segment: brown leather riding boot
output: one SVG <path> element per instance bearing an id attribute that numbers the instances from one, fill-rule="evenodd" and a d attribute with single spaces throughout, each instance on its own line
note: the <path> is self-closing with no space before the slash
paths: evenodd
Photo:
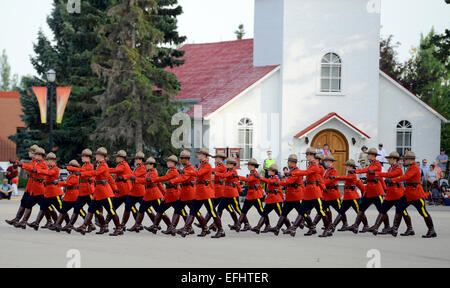
<path id="1" fill-rule="evenodd" d="M 371 232 L 375 235 L 379 234 L 378 233 L 378 230 L 381 225 L 383 222 L 386 214 L 382 214 L 380 213 L 377 217 L 375 224 L 371 227 L 369 228 L 369 232 Z"/>
<path id="2" fill-rule="evenodd" d="M 49 229 L 54 223 L 55 222 L 57 221 L 57 215 L 55 220 L 51 219 L 53 218 L 51 215 L 49 210 L 47 210 L 46 212 L 45 210 L 44 216 L 46 219 L 46 224 L 40 227 L 43 229 Z"/>
<path id="3" fill-rule="evenodd" d="M 329 218 L 326 214 L 325 216 L 322 216 L 323 223 L 324 225 L 324 229 L 323 233 L 318 237 L 324 238 L 325 237 L 329 237 L 333 236 L 333 235 L 330 228 L 331 222 L 330 224 Z M 330 212 L 331 214 L 331 211 Z"/>
<path id="4" fill-rule="evenodd" d="M 384 235 L 389 234 L 390 232 L 391 227 L 390 226 L 389 222 L 389 218 L 388 214 L 384 214 L 383 221 L 384 227 L 381 232 L 380 232 L 377 234 Z"/>
<path id="5" fill-rule="evenodd" d="M 204 237 L 209 234 L 210 234 L 210 232 L 207 226 L 207 224 L 205 220 L 202 215 L 197 215 L 196 218 L 199 222 L 202 228 L 202 229 L 201 233 L 196 236 L 200 237 Z"/>
<path id="6" fill-rule="evenodd" d="M 271 233 L 272 231 L 277 237 L 279 234 L 279 232 L 284 223 L 285 223 L 286 217 L 282 216 L 281 215 L 276 226 L 271 229 Z"/>
<path id="7" fill-rule="evenodd" d="M 304 221 L 305 221 L 303 216 L 299 215 L 298 215 L 296 219 L 289 228 L 282 230 L 283 234 L 289 234 L 293 237 L 295 236 L 297 228 L 301 226 L 304 226 Z M 288 221 L 286 217 L 287 222 L 289 222 L 289 219 Z M 285 222 L 286 224 L 286 221 Z"/>
<path id="8" fill-rule="evenodd" d="M 60 230 L 67 232 L 69 234 L 70 234 L 72 229 L 78 218 L 79 214 L 77 213 L 73 213 L 71 219 L 70 217 L 70 222 L 64 227 Z"/>
<path id="9" fill-rule="evenodd" d="M 13 227 L 19 228 L 26 229 L 27 223 L 31 215 L 32 211 L 31 209 L 25 209 L 24 215 L 21 221 L 19 223 L 19 221 L 13 224 L 15 226 Z"/>
<path id="10" fill-rule="evenodd" d="M 190 231 L 192 227 L 192 225 L 195 219 L 195 217 L 191 215 L 190 214 L 187 218 L 184 228 L 182 230 L 181 235 L 183 238 L 190 234 Z"/>
<path id="11" fill-rule="evenodd" d="M 238 220 L 237 226 L 230 226 L 230 230 L 236 230 L 234 231 L 238 232 L 241 230 L 241 226 L 245 221 L 245 217 L 247 216 L 243 213 L 241 213 Z"/>
<path id="12" fill-rule="evenodd" d="M 342 215 L 338 214 L 343 218 L 341 218 L 343 223 L 342 227 L 339 229 L 337 230 L 340 231 L 347 231 L 348 227 L 348 222 L 346 214 Z M 337 226 L 337 225 L 338 224 L 334 225 L 334 228 L 338 227 Z"/>
<path id="13" fill-rule="evenodd" d="M 171 221 L 169 217 L 167 215 L 163 214 L 161 220 L 162 218 L 162 220 L 166 225 L 168 228 L 171 224 Z M 157 228 L 157 230 L 161 230 L 161 227 L 159 225 L 155 228 Z M 184 215 L 183 217 L 185 217 Z M 186 219 L 185 220 L 186 222 Z"/>
<path id="14" fill-rule="evenodd" d="M 358 232 L 363 233 L 364 233 L 368 232 L 369 226 L 367 218 L 364 212 L 364 215 L 362 219 L 361 220 L 362 224 L 363 222 L 363 228 Z"/>
<path id="15" fill-rule="evenodd" d="M 117 214 L 114 214 L 112 217 L 113 222 L 115 225 L 114 232 L 109 234 L 109 236 L 116 236 L 123 235 L 123 228 L 120 222 L 119 218 Z"/>
<path id="16" fill-rule="evenodd" d="M 121 225 L 123 229 L 126 229 L 126 225 L 130 217 L 130 211 L 124 211 L 122 218 L 122 222 Z"/>
<path id="17" fill-rule="evenodd" d="M 212 238 L 218 238 L 225 237 L 225 233 L 222 227 L 222 225 L 220 217 L 215 217 L 213 219 L 217 228 L 217 233 L 214 235 L 210 237 Z"/>
<path id="18" fill-rule="evenodd" d="M 158 227 L 163 215 L 161 213 L 157 213 L 155 217 L 155 220 L 154 224 L 148 227 L 144 227 L 147 231 L 152 232 L 154 234 L 156 234 L 158 230 Z"/>
<path id="19" fill-rule="evenodd" d="M 168 235 L 166 234 L 171 234 L 172 236 L 176 236 L 176 228 L 178 224 L 180 217 L 180 215 L 178 214 L 173 214 L 172 218 L 171 225 L 167 227 L 168 228 L 164 231 L 161 231 L 162 233 Z"/>
<path id="20" fill-rule="evenodd" d="M 331 229 L 332 229 L 334 233 L 335 229 L 340 222 L 343 221 L 343 215 L 339 214 L 338 215 L 334 221 L 331 225 Z M 344 230 L 340 230 L 343 229 L 343 226 L 342 228 L 337 231 L 346 231 Z"/>
<path id="21" fill-rule="evenodd" d="M 50 227 L 49 230 L 56 231 L 56 232 L 60 232 L 62 229 L 62 223 L 66 217 L 67 215 L 67 213 L 62 213 L 64 214 L 60 214 L 55 224 Z"/>
<path id="22" fill-rule="evenodd" d="M 42 220 L 46 212 L 47 211 L 40 210 L 35 221 L 30 224 L 31 223 L 27 223 L 28 226 L 33 228 L 36 231 L 38 231 L 40 223 Z"/>
<path id="23" fill-rule="evenodd" d="M 142 220 L 143 222 L 144 216 L 146 214 L 138 212 L 136 218 L 135 224 L 129 229 L 127 230 L 129 231 L 139 233 L 141 229 L 142 225 Z"/>
<path id="24" fill-rule="evenodd" d="M 230 215 L 232 219 L 234 224 L 233 225 L 234 227 L 238 227 L 239 226 L 238 222 L 239 224 L 239 220 L 237 214 L 235 212 L 231 212 Z M 221 215 L 218 216 L 221 217 Z"/>
<path id="25" fill-rule="evenodd" d="M 397 237 L 398 231 L 398 229 L 401 223 L 402 217 L 402 215 L 396 213 L 394 218 L 393 225 L 390 232 L 392 236 Z"/>
<path id="26" fill-rule="evenodd" d="M 14 219 L 10 220 L 5 220 L 6 223 L 13 226 L 15 223 L 19 223 L 18 222 L 22 217 L 24 215 L 25 209 L 24 207 L 20 206 L 18 210 Z"/>
<path id="27" fill-rule="evenodd" d="M 205 217 L 204 220 L 205 218 L 206 223 L 208 223 L 211 218 L 210 213 L 208 212 Z M 198 223 L 193 224 L 199 228 L 201 228 L 201 225 Z M 211 230 L 211 225 L 210 228 Z"/>
<path id="28" fill-rule="evenodd" d="M 313 221 L 313 225 L 316 226 L 317 226 L 318 222 L 319 223 L 321 219 L 322 218 L 320 214 L 317 214 L 314 219 Z"/>
<path id="29" fill-rule="evenodd" d="M 261 233 L 266 233 L 270 232 L 272 228 L 271 226 L 269 217 L 266 217 L 265 226 L 264 230 L 261 231 Z M 290 228 L 290 223 L 288 219 L 286 217 L 286 220 Z M 285 223 L 286 225 L 286 222 Z"/>
<path id="30" fill-rule="evenodd" d="M 402 216 L 404 220 L 407 227 L 407 230 L 403 233 L 399 234 L 402 236 L 411 236 L 415 235 L 415 233 L 413 229 L 412 224 L 411 217 L 409 215 L 405 215 L 403 214 Z"/>
<path id="31" fill-rule="evenodd" d="M 433 238 L 437 237 L 437 233 L 435 232 L 433 223 L 432 219 L 430 215 L 427 215 L 429 216 L 424 218 L 426 225 L 428 229 L 426 235 L 422 235 L 422 238 Z"/>
<path id="32" fill-rule="evenodd" d="M 315 229 L 316 227 L 309 216 L 307 217 L 305 217 L 305 221 L 309 228 L 309 230 L 303 235 L 306 236 L 310 236 L 317 233 L 316 229 Z"/>
<path id="33" fill-rule="evenodd" d="M 358 229 L 361 222 L 365 216 L 365 213 L 361 211 L 357 214 L 356 220 L 355 218 L 355 223 L 349 227 L 347 228 L 349 229 L 346 230 L 351 231 L 356 234 L 358 233 Z"/>
<path id="34" fill-rule="evenodd" d="M 261 217 L 257 225 L 250 230 L 258 234 L 260 233 L 260 231 L 261 227 L 266 223 L 266 219 L 269 217 Z"/>
<path id="35" fill-rule="evenodd" d="M 86 229 L 91 223 L 92 225 L 92 220 L 94 216 L 94 214 L 92 213 L 88 213 L 85 218 L 84 221 L 84 222 L 80 227 L 76 228 L 75 227 L 75 231 L 81 233 L 83 235 L 85 235 L 86 231 Z"/>

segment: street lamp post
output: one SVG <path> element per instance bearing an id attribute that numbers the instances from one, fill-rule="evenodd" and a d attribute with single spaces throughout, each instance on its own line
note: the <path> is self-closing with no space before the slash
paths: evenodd
<path id="1" fill-rule="evenodd" d="M 53 104 L 52 106 L 53 100 L 53 90 L 52 92 L 53 83 L 56 79 L 56 72 L 52 69 L 50 69 L 50 70 L 46 72 L 47 80 L 48 97 L 49 107 L 49 114 L 50 112 L 49 119 L 49 152 L 51 152 L 53 148 Z"/>

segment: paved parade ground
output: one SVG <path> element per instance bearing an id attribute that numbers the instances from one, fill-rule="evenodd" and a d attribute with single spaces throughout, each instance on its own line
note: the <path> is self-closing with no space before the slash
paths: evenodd
<path id="1" fill-rule="evenodd" d="M 59 267 L 64 268 L 74 255 L 70 250 L 75 249 L 79 251 L 81 267 L 185 267 L 189 268 L 202 267 L 219 267 L 238 268 L 255 267 L 259 268 L 280 267 L 366 267 L 367 263 L 379 255 L 381 267 L 450 267 L 450 252 L 448 248 L 450 237 L 450 209 L 446 207 L 428 207 L 430 213 L 433 217 L 438 237 L 434 239 L 422 239 L 421 235 L 427 231 L 424 222 L 412 206 L 409 210 L 417 236 L 393 238 L 389 235 L 374 236 L 370 234 L 354 234 L 350 232 L 336 232 L 334 237 L 323 239 L 316 237 L 303 237 L 303 230 L 298 230 L 296 238 L 281 234 L 277 237 L 271 233 L 257 235 L 252 231 L 237 233 L 229 230 L 226 224 L 230 224 L 230 217 L 224 212 L 224 224 L 226 237 L 219 239 L 199 238 L 194 235 L 186 238 L 167 236 L 158 232 L 157 236 L 143 230 L 139 234 L 128 232 L 123 236 L 115 238 L 110 236 L 90 234 L 83 236 L 73 231 L 71 235 L 44 230 L 35 231 L 28 227 L 25 231 L 5 224 L 4 219 L 13 219 L 20 201 L 0 201 L 0 267 Z M 370 225 L 375 221 L 376 209 L 368 209 L 367 214 Z M 249 222 L 255 226 L 258 216 L 254 210 L 249 213 Z M 350 209 L 349 220 L 353 222 L 355 215 Z M 38 209 L 34 209 L 30 221 L 34 220 Z M 270 224 L 275 225 L 276 218 L 272 215 Z M 405 227 L 403 222 L 398 232 L 403 232 Z M 131 218 L 128 224 L 129 228 L 135 221 Z M 143 224 L 150 225 L 147 217 Z M 291 221 L 296 216 L 294 212 L 290 217 Z M 122 207 L 117 212 L 122 215 Z M 391 210 L 390 218 L 391 222 L 393 218 Z M 168 210 L 170 217 L 173 210 Z"/>

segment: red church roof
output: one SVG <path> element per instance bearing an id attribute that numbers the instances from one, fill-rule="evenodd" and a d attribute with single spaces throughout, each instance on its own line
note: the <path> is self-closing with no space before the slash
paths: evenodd
<path id="1" fill-rule="evenodd" d="M 294 136 L 297 138 L 299 138 L 321 125 L 325 123 L 327 121 L 334 117 L 336 118 L 351 128 L 369 139 L 370 139 L 370 136 L 360 130 L 340 116 L 337 113 L 333 112 L 326 115 L 325 116 L 304 129 Z"/>
<path id="2" fill-rule="evenodd" d="M 182 85 L 180 93 L 175 98 L 181 100 L 200 99 L 198 105 L 202 105 L 202 112 L 204 117 L 215 111 L 263 77 L 279 66 L 273 66 L 253 67 L 253 39 L 241 40 L 202 44 L 187 44 L 179 49 L 185 51 L 185 56 L 183 57 L 186 61 L 184 65 L 170 69 L 168 70 L 175 74 Z"/>

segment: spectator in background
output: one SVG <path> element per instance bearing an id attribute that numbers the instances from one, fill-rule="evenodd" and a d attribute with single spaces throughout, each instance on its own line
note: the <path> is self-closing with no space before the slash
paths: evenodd
<path id="1" fill-rule="evenodd" d="M 289 171 L 290 170 L 286 167 L 284 167 L 282 172 L 281 175 L 281 180 L 284 180 L 288 177 L 286 176 Z"/>
<path id="2" fill-rule="evenodd" d="M 421 171 L 421 181 L 422 183 L 426 182 L 426 177 L 428 170 L 429 172 L 429 167 L 427 165 L 427 161 L 428 160 L 424 159 L 423 158 L 422 163 L 419 167 Z"/>
<path id="3" fill-rule="evenodd" d="M 20 178 L 16 177 L 11 180 L 11 184 L 13 191 L 12 195 L 13 197 L 17 197 L 19 196 L 18 189 L 18 179 Z"/>
<path id="4" fill-rule="evenodd" d="M 367 154 L 367 150 L 369 149 L 365 146 L 362 146 L 361 151 L 360 155 L 359 153 L 358 162 L 359 162 L 361 167 L 364 168 L 366 163 L 368 163 Z"/>
<path id="5" fill-rule="evenodd" d="M 437 180 L 438 180 L 444 177 L 444 174 L 441 168 L 440 167 L 439 165 L 438 167 L 438 161 L 435 161 L 434 163 L 434 167 L 435 167 Z"/>
<path id="6" fill-rule="evenodd" d="M 13 190 L 12 186 L 9 184 L 8 183 L 8 179 L 4 179 L 3 182 L 3 183 L 0 187 L 0 199 L 6 199 L 10 200 Z"/>
<path id="7" fill-rule="evenodd" d="M 437 177 L 437 173 L 434 164 L 431 164 L 426 176 L 427 182 L 428 191 L 430 191 L 431 188 L 434 183 L 438 180 Z"/>
<path id="8" fill-rule="evenodd" d="M 321 144 L 322 143 L 318 142 L 316 148 L 316 153 L 323 154 L 324 154 L 324 150 L 321 148 Z"/>
<path id="9" fill-rule="evenodd" d="M 323 155 L 328 156 L 326 155 L 330 155 L 332 154 L 329 148 L 329 145 L 328 144 L 324 144 L 323 153 Z"/>
<path id="10" fill-rule="evenodd" d="M 378 160 L 382 165 L 385 161 L 386 151 L 384 150 L 383 145 L 381 142 L 378 147 L 377 152 L 379 154 L 376 158 L 377 162 Z"/>
<path id="11" fill-rule="evenodd" d="M 11 159 L 9 161 L 11 165 L 8 167 L 5 175 L 8 181 L 8 183 L 11 183 L 12 179 L 13 179 L 18 176 L 18 168 L 15 164 L 14 166 L 15 161 Z"/>
<path id="12" fill-rule="evenodd" d="M 445 175 L 447 166 L 448 161 L 448 157 L 445 153 L 445 149 L 443 148 L 440 149 L 440 154 L 436 157 L 437 165 L 442 171 Z"/>

